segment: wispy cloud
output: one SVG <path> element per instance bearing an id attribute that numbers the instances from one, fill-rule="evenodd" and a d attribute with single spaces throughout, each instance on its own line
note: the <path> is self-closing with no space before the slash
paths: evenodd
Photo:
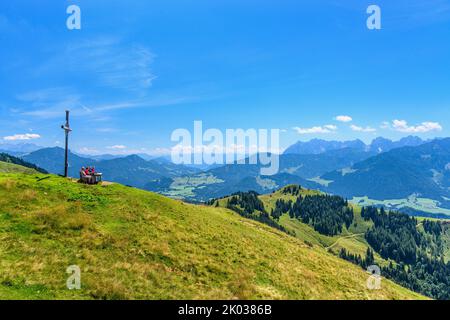
<path id="1" fill-rule="evenodd" d="M 367 127 L 363 127 L 355 125 L 352 125 L 350 126 L 351 130 L 358 132 L 364 132 L 368 133 L 370 132 L 374 132 L 378 131 L 376 129 L 369 126 Z"/>
<path id="2" fill-rule="evenodd" d="M 322 126 L 315 126 L 310 128 L 306 128 L 294 127 L 293 129 L 299 134 L 324 134 L 333 133 L 337 131 L 337 126 L 333 125 L 326 125 Z"/>
<path id="3" fill-rule="evenodd" d="M 110 89 L 116 89 L 134 92 L 134 93 L 145 94 L 148 88 L 152 86 L 153 81 L 156 77 L 153 73 L 151 67 L 156 56 L 149 48 L 139 44 L 129 44 L 122 41 L 118 38 L 110 37 L 100 37 L 69 44 L 57 49 L 58 54 L 50 58 L 34 70 L 34 75 L 49 74 L 60 74 L 62 69 L 68 77 L 78 78 L 83 74 L 83 80 L 89 85 L 93 87 L 106 87 Z"/>
<path id="4" fill-rule="evenodd" d="M 102 102 L 90 103 L 79 94 L 72 88 L 48 88 L 24 93 L 17 96 L 18 101 L 26 105 L 26 111 L 17 107 L 13 112 L 23 115 L 45 119 L 49 119 L 61 117 L 65 110 L 70 110 L 73 117 L 85 117 L 89 114 L 89 119 L 96 122 L 109 121 L 111 118 L 108 112 L 119 110 L 137 108 L 150 108 L 176 105 L 197 100 L 195 97 L 179 96 L 171 96 L 167 94 L 156 95 L 150 98 L 133 99 L 126 101 L 115 101 L 110 103 Z"/>
<path id="5" fill-rule="evenodd" d="M 38 134 L 33 134 L 27 133 L 25 134 L 17 134 L 10 136 L 5 136 L 3 139 L 7 141 L 20 141 L 27 140 L 38 139 L 42 137 Z"/>
<path id="6" fill-rule="evenodd" d="M 393 22 L 404 27 L 416 27 L 425 24 L 434 23 L 450 19 L 450 4 L 448 0 L 429 0 L 425 1 L 415 0 L 403 0 L 395 3 L 395 4 L 391 10 L 392 14 L 385 17 L 389 23 Z"/>
<path id="7" fill-rule="evenodd" d="M 83 109 L 83 106 L 81 102 L 81 96 L 73 91 L 73 89 L 65 87 L 56 87 L 52 88 L 48 88 L 26 92 L 15 96 L 18 101 L 26 106 L 26 111 L 19 109 L 14 110 L 14 113 L 19 113 L 26 116 L 32 116 L 42 118 L 53 118 L 60 117 L 64 110 L 73 109 Z"/>
<path id="8" fill-rule="evenodd" d="M 77 153 L 88 155 L 97 155 L 102 153 L 98 150 L 99 149 L 87 147 L 83 147 L 77 151 L 79 152 Z"/>
<path id="9" fill-rule="evenodd" d="M 93 110 L 99 112 L 104 111 L 108 111 L 125 109 L 147 107 L 155 107 L 164 106 L 175 105 L 195 100 L 195 98 L 191 97 L 183 97 L 157 96 L 157 97 L 139 100 L 123 102 L 119 102 L 110 104 L 104 104 L 93 107 Z"/>

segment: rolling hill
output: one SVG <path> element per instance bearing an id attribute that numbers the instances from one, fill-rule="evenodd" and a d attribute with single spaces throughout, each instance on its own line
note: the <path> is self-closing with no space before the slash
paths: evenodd
<path id="1" fill-rule="evenodd" d="M 35 174 L 39 173 L 37 170 L 30 168 L 14 164 L 13 163 L 0 161 L 0 173 L 13 173 L 18 172 L 22 173 Z"/>
<path id="2" fill-rule="evenodd" d="M 2 170 L 7 170 L 8 168 L 13 170 L 15 168 L 25 170 L 24 168 L 31 172 L 35 172 L 46 173 L 48 172 L 39 167 L 33 164 L 29 163 L 25 161 L 20 158 L 7 154 L 3 153 L 0 153 L 0 161 L 2 164 Z"/>
<path id="3" fill-rule="evenodd" d="M 310 245 L 299 239 L 260 223 L 242 217 L 227 209 L 187 204 L 152 193 L 116 184 L 107 183 L 96 186 L 81 185 L 71 180 L 52 175 L 13 173 L 0 173 L 0 250 L 2 257 L 0 264 L 0 299 L 263 299 L 419 299 L 424 298 L 385 279 L 380 290 L 368 290 L 366 286 L 368 274 L 357 266 L 338 258 L 319 247 Z M 75 264 L 81 268 L 81 290 L 68 290 L 66 268 Z"/>

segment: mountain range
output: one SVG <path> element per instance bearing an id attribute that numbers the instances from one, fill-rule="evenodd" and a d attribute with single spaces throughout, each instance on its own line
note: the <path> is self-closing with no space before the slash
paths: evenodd
<path id="1" fill-rule="evenodd" d="M 10 155 L 16 156 L 20 156 L 29 153 L 36 151 L 43 148 L 35 144 L 31 143 L 19 143 L 15 144 L 7 143 L 1 143 L 0 146 L 0 153 L 6 153 Z"/>
<path id="2" fill-rule="evenodd" d="M 267 193 L 279 188 L 288 184 L 299 184 L 309 188 L 318 189 L 322 186 L 315 181 L 322 175 L 333 170 L 350 166 L 371 156 L 373 153 L 360 151 L 355 149 L 348 148 L 329 151 L 322 154 L 309 154 L 305 155 L 289 154 L 279 155 L 279 173 L 271 176 L 261 176 L 260 171 L 263 166 L 259 164 L 251 164 L 250 158 L 246 159 L 246 165 L 236 164 L 229 164 L 198 173 L 194 175 L 181 177 L 172 177 L 168 179 L 157 179 L 151 182 L 146 186 L 147 190 L 156 191 L 171 196 L 198 201 L 204 201 L 240 191 L 255 191 L 259 193 Z"/>
<path id="3" fill-rule="evenodd" d="M 318 139 L 314 139 L 306 142 L 299 141 L 286 149 L 284 154 L 321 154 L 328 151 L 350 148 L 365 152 L 369 152 L 380 153 L 389 151 L 393 149 L 408 146 L 417 146 L 427 142 L 416 136 L 408 136 L 397 141 L 393 141 L 382 137 L 375 138 L 369 145 L 358 139 L 350 141 L 330 141 Z"/>
<path id="4" fill-rule="evenodd" d="M 300 142 L 287 149 L 280 157 L 280 172 L 272 176 L 260 176 L 261 164 L 229 164 L 210 168 L 205 170 L 171 163 L 169 159 L 161 158 L 146 160 L 136 155 L 98 159 L 94 159 L 70 153 L 70 176 L 77 177 L 82 166 L 95 166 L 98 172 L 102 172 L 106 180 L 161 193 L 170 197 L 192 201 L 206 201 L 240 191 L 255 191 L 261 194 L 269 193 L 288 184 L 298 184 L 312 189 L 316 189 L 346 197 L 363 205 L 377 205 L 406 211 L 412 214 L 425 214 L 450 215 L 450 139 L 438 139 L 431 141 L 425 141 L 417 137 L 406 137 L 396 142 L 383 138 L 377 138 L 368 146 L 358 140 L 346 142 L 328 141 L 315 139 L 308 142 Z M 60 148 L 45 148 L 23 155 L 24 160 L 55 174 L 61 174 L 63 170 L 64 150 Z"/>
<path id="5" fill-rule="evenodd" d="M 321 176 L 323 180 L 328 181 L 327 186 L 324 190 L 347 197 L 368 197 L 375 200 L 402 199 L 413 195 L 438 201 L 446 207 L 450 207 L 450 139 L 439 139 L 419 146 L 398 148 L 369 158 L 343 170 L 336 170 Z"/>

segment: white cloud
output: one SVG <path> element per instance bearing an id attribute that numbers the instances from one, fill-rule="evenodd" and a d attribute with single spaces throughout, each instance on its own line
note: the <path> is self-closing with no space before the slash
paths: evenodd
<path id="1" fill-rule="evenodd" d="M 83 147 L 77 151 L 81 154 L 92 155 L 96 155 L 100 154 L 100 151 L 98 149 L 86 147 Z"/>
<path id="2" fill-rule="evenodd" d="M 337 126 L 333 125 L 326 125 L 322 126 L 315 126 L 310 128 L 306 128 L 294 127 L 293 129 L 299 134 L 326 134 L 335 132 L 338 129 Z"/>
<path id="3" fill-rule="evenodd" d="M 335 116 L 335 120 L 341 122 L 348 123 L 346 122 L 351 122 L 353 120 L 352 117 L 351 117 L 347 115 L 341 115 L 336 117 Z"/>
<path id="4" fill-rule="evenodd" d="M 419 125 L 415 126 L 409 126 L 406 120 L 394 120 L 392 123 L 393 128 L 397 131 L 407 133 L 424 133 L 434 131 L 442 131 L 442 127 L 439 123 L 435 122 L 423 122 Z"/>
<path id="5" fill-rule="evenodd" d="M 26 133 L 28 134 L 16 134 L 12 136 L 7 136 L 3 138 L 4 140 L 9 141 L 27 140 L 38 139 L 42 137 L 38 134 L 32 134 Z"/>
<path id="6" fill-rule="evenodd" d="M 326 129 L 334 131 L 337 130 L 337 126 L 333 125 L 325 125 L 324 128 L 326 128 Z"/>
<path id="7" fill-rule="evenodd" d="M 122 145 L 115 145 L 107 147 L 108 149 L 119 150 L 123 150 L 127 148 L 126 146 Z"/>
<path id="8" fill-rule="evenodd" d="M 371 127 L 362 127 L 355 125 L 351 125 L 350 127 L 353 131 L 360 132 L 376 132 L 376 129 L 375 129 Z"/>

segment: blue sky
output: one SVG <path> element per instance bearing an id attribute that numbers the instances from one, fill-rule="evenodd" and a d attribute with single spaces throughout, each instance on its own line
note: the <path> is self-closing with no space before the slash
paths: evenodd
<path id="1" fill-rule="evenodd" d="M 426 138 L 450 136 L 450 0 L 407 1 L 321 0 L 299 1 L 205 1 L 201 0 L 127 1 L 80 0 L 62 1 L 18 1 L 0 2 L 0 143 L 31 142 L 45 146 L 61 145 L 63 133 L 59 126 L 63 123 L 65 108 L 72 110 L 72 149 L 86 153 L 165 153 L 172 145 L 170 134 L 177 128 L 193 129 L 193 120 L 202 120 L 204 128 L 282 129 L 281 144 L 283 148 L 297 141 L 315 138 L 339 140 L 360 138 L 367 142 L 378 136 L 396 139 L 413 134 Z M 80 5 L 82 15 L 82 30 L 66 29 L 66 8 L 72 4 Z M 382 11 L 382 30 L 368 30 L 366 8 L 371 4 L 378 4 Z"/>

